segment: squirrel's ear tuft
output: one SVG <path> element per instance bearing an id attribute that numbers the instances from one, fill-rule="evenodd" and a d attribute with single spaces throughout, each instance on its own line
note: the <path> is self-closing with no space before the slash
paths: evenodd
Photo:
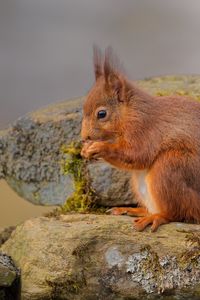
<path id="1" fill-rule="evenodd" d="M 111 46 L 110 46 L 106 48 L 105 53 L 104 68 L 104 72 L 105 80 L 107 81 L 109 76 L 115 73 L 116 73 L 119 68 L 119 61 L 117 56 L 115 55 L 113 50 Z"/>
<path id="2" fill-rule="evenodd" d="M 93 58 L 94 66 L 95 78 L 96 80 L 101 76 L 103 75 L 102 64 L 102 53 L 100 49 L 97 45 L 93 45 Z"/>
<path id="3" fill-rule="evenodd" d="M 114 90 L 115 94 L 119 96 L 120 98 L 120 94 L 122 87 L 123 83 L 122 82 L 122 76 L 120 76 L 121 65 L 118 58 L 114 53 L 112 47 L 108 47 L 105 51 L 104 70 L 104 74 L 106 85 L 113 90 Z"/>

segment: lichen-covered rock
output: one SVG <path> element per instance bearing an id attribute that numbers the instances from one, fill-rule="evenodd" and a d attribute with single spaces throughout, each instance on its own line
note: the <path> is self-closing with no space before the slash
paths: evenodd
<path id="1" fill-rule="evenodd" d="M 20 274 L 19 269 L 16 268 L 11 258 L 8 256 L 0 252 L 0 300 L 18 299 L 19 287 L 19 278 Z"/>
<path id="2" fill-rule="evenodd" d="M 126 216 L 114 216 L 78 214 L 61 215 L 58 219 L 41 217 L 30 220 L 18 226 L 9 239 L 1 248 L 5 253 L 12 256 L 17 266 L 21 268 L 22 300 L 59 299 L 77 300 L 96 299 L 120 300 L 125 299 L 199 299 L 200 295 L 200 225 L 193 225 L 178 223 L 173 223 L 161 226 L 156 233 L 151 233 L 149 229 L 143 232 L 136 232 L 133 228 L 131 218 Z M 171 295 L 170 298 L 164 295 Z"/>
<path id="3" fill-rule="evenodd" d="M 22 197 L 36 204 L 53 205 L 59 205 L 63 204 L 68 196 L 74 191 L 73 180 L 71 176 L 63 175 L 61 163 L 65 157 L 63 151 L 63 145 L 68 145 L 73 141 L 78 141 L 80 138 L 80 133 L 82 113 L 82 106 L 84 98 L 80 98 L 51 105 L 43 109 L 30 113 L 16 121 L 7 131 L 0 131 L 0 178 L 5 178 L 12 188 Z M 101 204 L 111 206 L 129 204 L 133 203 L 133 198 L 128 183 L 130 174 L 118 171 L 104 163 L 100 164 L 96 164 L 88 165 L 88 182 L 91 182 L 91 188 L 96 191 L 99 197 Z M 138 84 L 154 95 L 163 95 L 176 93 L 180 95 L 191 95 L 200 101 L 200 76 L 165 76 L 139 81 Z"/>

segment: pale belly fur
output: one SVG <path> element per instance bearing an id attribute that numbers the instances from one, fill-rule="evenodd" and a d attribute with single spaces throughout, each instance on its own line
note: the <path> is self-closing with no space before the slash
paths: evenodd
<path id="1" fill-rule="evenodd" d="M 156 206 L 156 204 L 150 191 L 150 185 L 148 181 L 148 170 L 136 170 L 134 171 L 133 172 L 133 182 L 134 190 L 139 197 L 138 197 L 142 205 L 143 206 L 147 208 L 148 212 L 152 214 L 159 213 L 159 209 Z"/>

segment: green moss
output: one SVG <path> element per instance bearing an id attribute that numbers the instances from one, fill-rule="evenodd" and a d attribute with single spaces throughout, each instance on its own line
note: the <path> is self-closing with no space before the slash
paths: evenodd
<path id="1" fill-rule="evenodd" d="M 97 209 L 97 197 L 95 193 L 91 188 L 89 182 L 85 179 L 88 178 L 86 171 L 86 161 L 82 158 L 80 153 L 82 146 L 80 142 L 72 142 L 69 146 L 61 148 L 65 155 L 65 159 L 63 163 L 63 170 L 64 174 L 73 176 L 74 186 L 74 193 L 67 199 L 65 204 L 62 206 L 61 211 L 63 213 L 74 211 L 79 212 L 88 212 Z"/>
<path id="2" fill-rule="evenodd" d="M 98 205 L 98 198 L 95 192 L 91 187 L 88 179 L 86 167 L 86 161 L 81 156 L 81 150 L 82 146 L 80 142 L 72 142 L 70 145 L 61 147 L 61 151 L 63 152 L 64 158 L 61 164 L 62 172 L 66 175 L 71 175 L 73 179 L 74 187 L 74 191 L 72 195 L 66 199 L 66 201 L 63 206 L 54 210 L 49 213 L 45 214 L 46 217 L 58 217 L 58 219 L 61 214 L 65 214 L 71 212 L 87 213 L 91 212 L 100 213 L 105 212 L 106 208 L 100 207 Z"/>

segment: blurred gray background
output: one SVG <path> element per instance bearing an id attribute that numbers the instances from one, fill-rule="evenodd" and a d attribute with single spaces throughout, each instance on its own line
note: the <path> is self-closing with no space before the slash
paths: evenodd
<path id="1" fill-rule="evenodd" d="M 4 127 L 10 122 L 27 112 L 56 101 L 83 95 L 87 92 L 93 81 L 92 58 L 92 45 L 95 41 L 103 48 L 109 44 L 113 46 L 123 62 L 128 73 L 133 79 L 137 79 L 161 74 L 200 73 L 200 0 L 169 0 L 165 1 L 157 0 L 14 0 L 0 0 L 0 128 Z"/>
<path id="2" fill-rule="evenodd" d="M 0 0 L 0 129 L 6 126 L 20 116 L 27 112 L 56 101 L 81 96 L 87 93 L 94 80 L 92 62 L 92 43 L 97 43 L 103 48 L 111 44 L 125 65 L 127 72 L 132 79 L 139 79 L 156 75 L 173 74 L 200 74 L 200 0 L 49 0 Z M 47 208 L 36 207 L 22 199 L 13 192 L 4 181 L 0 181 L 0 227 L 18 223 L 27 218 L 43 213 Z"/>

